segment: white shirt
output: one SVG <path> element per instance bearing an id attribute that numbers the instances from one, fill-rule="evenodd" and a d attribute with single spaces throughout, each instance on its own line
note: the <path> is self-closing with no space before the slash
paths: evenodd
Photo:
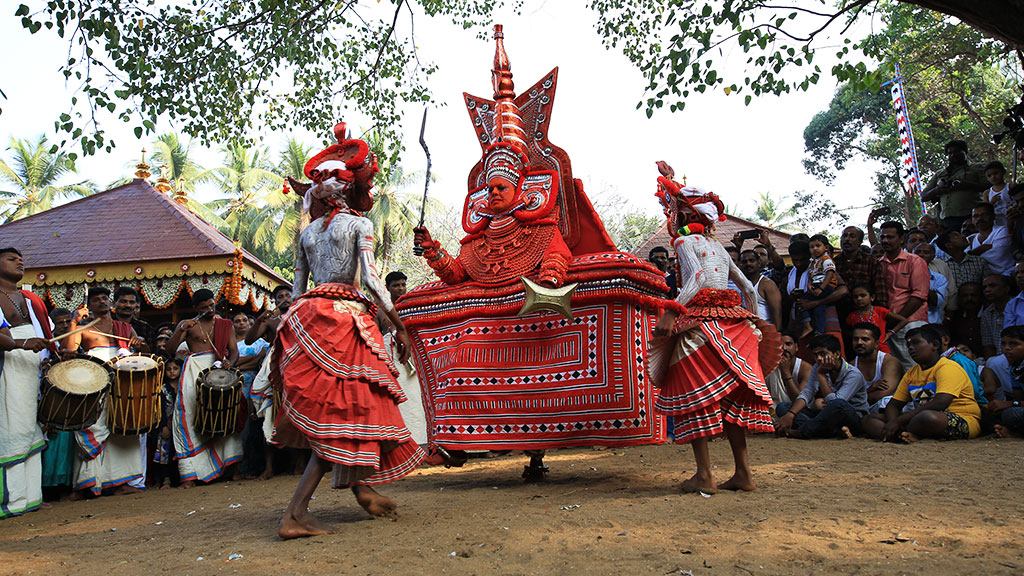
<path id="1" fill-rule="evenodd" d="M 986 260 L 994 273 L 1005 275 L 1011 275 L 1015 266 L 1012 254 L 1012 245 L 1011 238 L 1006 228 L 1002 226 L 994 226 L 987 238 L 983 242 L 979 241 L 980 234 L 974 234 L 968 237 L 970 244 L 968 251 L 974 250 L 984 244 L 988 244 L 993 247 L 980 255 Z"/>

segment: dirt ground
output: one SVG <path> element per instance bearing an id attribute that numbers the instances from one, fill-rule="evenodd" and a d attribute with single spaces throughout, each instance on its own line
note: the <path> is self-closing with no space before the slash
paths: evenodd
<path id="1" fill-rule="evenodd" d="M 518 479 L 526 459 L 519 453 L 488 460 L 471 460 L 465 469 L 424 468 L 379 490 L 400 503 L 398 521 L 366 517 L 347 490 L 330 490 L 325 480 L 310 508 L 338 529 L 336 534 L 284 542 L 277 539 L 275 528 L 297 481 L 292 475 L 266 481 L 224 482 L 188 490 L 177 489 L 67 503 L 0 523 L 0 574 L 171 574 L 694 574 L 1024 574 L 1023 441 L 986 439 L 909 445 L 880 444 L 865 440 L 835 441 L 782 440 L 763 436 L 750 439 L 758 492 L 705 496 L 678 494 L 677 485 L 694 471 L 688 447 L 668 445 L 605 450 L 573 449 L 549 453 L 550 481 L 526 486 Z M 720 481 L 732 472 L 727 442 L 712 443 L 712 455 Z"/>

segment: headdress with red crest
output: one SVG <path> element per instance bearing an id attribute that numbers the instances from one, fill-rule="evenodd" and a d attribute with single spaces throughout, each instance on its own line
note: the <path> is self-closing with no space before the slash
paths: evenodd
<path id="1" fill-rule="evenodd" d="M 724 205 L 717 194 L 692 186 L 682 186 L 673 180 L 674 172 L 665 162 L 658 162 L 658 167 L 662 174 L 657 180 L 657 190 L 656 195 L 668 220 L 669 233 L 674 237 L 703 232 L 719 221 L 725 221 Z"/>
<path id="2" fill-rule="evenodd" d="M 373 178 L 379 170 L 376 154 L 371 153 L 365 140 L 348 138 L 345 122 L 338 122 L 333 131 L 337 143 L 329 146 L 309 159 L 303 169 L 305 176 L 311 180 L 312 184 L 304 184 L 289 178 L 292 187 L 305 195 L 304 207 L 309 211 L 311 219 L 316 219 L 329 210 L 332 216 L 340 210 L 349 209 L 363 213 L 373 207 Z M 336 188 L 341 190 L 341 197 L 329 193 Z"/>

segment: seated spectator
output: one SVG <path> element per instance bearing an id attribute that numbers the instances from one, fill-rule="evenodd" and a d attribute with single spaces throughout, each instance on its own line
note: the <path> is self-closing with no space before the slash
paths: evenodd
<path id="1" fill-rule="evenodd" d="M 775 425 L 777 435 L 800 438 L 844 438 L 859 433 L 861 419 L 867 414 L 868 408 L 865 379 L 862 374 L 843 359 L 839 340 L 834 336 L 826 334 L 815 336 L 809 344 L 816 360 L 807 382 L 794 403 L 781 403 L 777 408 L 778 419 Z M 810 407 L 820 392 L 825 404 L 820 410 Z"/>
<path id="2" fill-rule="evenodd" d="M 995 215 L 994 223 L 998 226 L 1006 226 L 1007 222 L 1006 216 L 1007 208 L 1011 205 L 1012 201 L 1009 192 L 1010 187 L 1005 181 L 1006 170 L 1004 165 L 998 161 L 989 162 L 985 167 L 985 178 L 992 186 L 983 192 L 982 201 L 991 204 L 993 207 Z"/>
<path id="3" fill-rule="evenodd" d="M 783 348 L 783 357 L 778 367 L 765 378 L 774 406 L 778 406 L 782 402 L 794 402 L 808 380 L 813 364 L 798 357 L 798 347 L 799 335 L 791 332 L 783 332 L 781 336 Z"/>
<path id="4" fill-rule="evenodd" d="M 961 285 L 957 296 L 958 304 L 957 309 L 949 317 L 949 325 L 951 329 L 953 341 L 969 348 L 975 356 L 982 355 L 980 314 L 983 303 L 981 283 L 968 282 Z"/>
<path id="5" fill-rule="evenodd" d="M 1024 408 L 1021 403 L 1024 399 L 1024 390 L 1018 378 L 1011 378 L 1012 383 L 1009 392 L 1004 399 L 992 400 L 986 407 L 986 412 L 994 417 L 999 423 L 995 425 L 994 430 L 998 437 L 1019 437 L 1024 436 Z M 1004 330 L 1002 336 L 1003 356 L 1014 370 L 1019 370 L 1024 359 L 1024 326 L 1013 326 Z"/>
<path id="6" fill-rule="evenodd" d="M 852 334 L 852 348 L 855 356 L 854 365 L 861 373 L 864 378 L 867 389 L 867 399 L 869 406 L 869 412 L 876 413 L 884 406 L 883 399 L 890 397 L 894 392 L 903 375 L 902 367 L 896 358 L 881 350 L 879 340 L 883 332 L 874 323 L 861 322 L 853 325 Z"/>
<path id="7" fill-rule="evenodd" d="M 921 242 L 914 249 L 913 253 L 922 258 L 929 266 L 929 295 L 927 301 L 928 310 L 927 315 L 930 323 L 941 323 L 945 315 L 945 305 L 949 283 L 945 275 L 930 268 L 935 260 L 934 246 L 926 242 Z"/>
<path id="8" fill-rule="evenodd" d="M 981 414 L 968 376 L 960 366 L 941 355 L 941 335 L 930 326 L 921 326 L 908 331 L 906 346 L 916 364 L 903 377 L 892 398 L 882 413 L 868 415 L 863 422 L 863 430 L 868 436 L 881 440 L 911 442 L 926 438 L 954 440 L 971 438 L 979 435 Z M 914 408 L 907 413 L 902 410 L 912 402 Z"/>
<path id="9" fill-rule="evenodd" d="M 1014 270 L 1013 277 L 1019 293 L 1009 300 L 1004 308 L 1003 321 L 1003 327 L 1024 325 L 1024 263 L 1018 263 Z"/>
<path id="10" fill-rule="evenodd" d="M 987 261 L 991 269 L 996 273 L 1004 275 L 1011 274 L 1015 264 L 1012 257 L 1012 241 L 1010 233 L 1005 227 L 994 225 L 995 214 L 992 205 L 987 203 L 980 203 L 973 209 L 973 221 L 978 232 L 967 238 L 970 243 L 967 252 L 976 256 L 980 256 Z"/>
<path id="11" fill-rule="evenodd" d="M 890 333 L 899 331 L 907 321 L 884 307 L 873 305 L 873 295 L 867 286 L 859 285 L 853 287 L 851 291 L 851 298 L 854 309 L 844 320 L 849 331 L 857 324 L 864 322 L 871 323 L 878 327 L 884 337 L 881 340 L 879 349 L 887 354 L 891 352 L 886 342 Z"/>
<path id="12" fill-rule="evenodd" d="M 980 371 L 975 361 L 960 352 L 957 346 L 952 345 L 951 340 L 951 333 L 944 325 L 932 323 L 928 325 L 939 333 L 941 341 L 942 356 L 953 361 L 963 369 L 971 382 L 974 392 L 974 396 L 980 407 L 984 407 L 988 401 L 984 393 L 980 378 Z"/>
<path id="13" fill-rule="evenodd" d="M 966 283 L 971 282 L 981 284 L 983 278 L 991 273 L 988 263 L 981 257 L 968 254 L 965 251 L 970 244 L 966 237 L 958 231 L 948 231 L 941 234 L 937 240 L 938 245 L 948 254 L 947 264 L 952 275 L 954 283 L 959 287 Z"/>
<path id="14" fill-rule="evenodd" d="M 1009 277 L 997 274 L 991 274 L 983 280 L 982 289 L 987 303 L 982 309 L 980 315 L 980 322 L 982 353 L 986 358 L 1001 354 L 1000 335 L 1004 325 L 1004 313 L 1006 305 L 1013 294 L 1013 284 Z"/>

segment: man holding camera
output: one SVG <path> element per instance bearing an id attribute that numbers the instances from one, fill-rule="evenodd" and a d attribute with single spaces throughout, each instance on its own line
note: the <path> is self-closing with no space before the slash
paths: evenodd
<path id="1" fill-rule="evenodd" d="M 940 218 L 942 227 L 948 230 L 960 230 L 965 220 L 971 218 L 971 211 L 981 198 L 981 192 L 988 188 L 989 184 L 985 177 L 984 164 L 970 164 L 968 160 L 968 146 L 963 140 L 953 140 L 944 145 L 944 151 L 947 156 L 948 166 L 943 170 L 933 175 L 925 187 L 922 199 L 927 202 L 937 202 L 940 207 Z"/>

